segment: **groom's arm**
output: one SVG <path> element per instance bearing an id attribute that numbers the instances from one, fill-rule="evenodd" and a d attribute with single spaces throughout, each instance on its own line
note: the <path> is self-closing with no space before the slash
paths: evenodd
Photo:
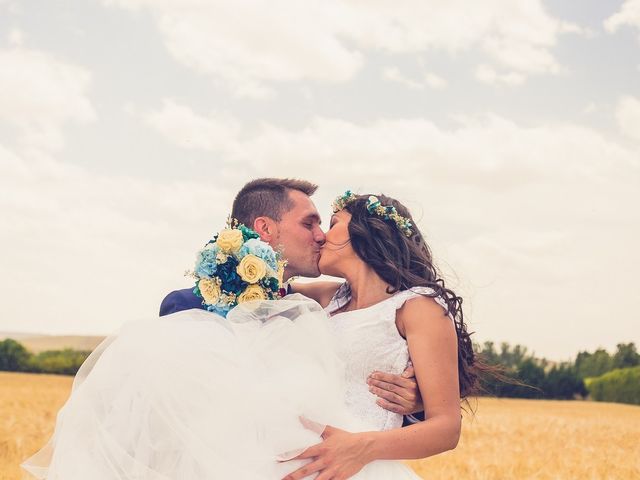
<path id="1" fill-rule="evenodd" d="M 161 304 L 159 313 L 160 317 L 181 311 L 196 308 L 203 308 L 201 298 L 196 296 L 191 288 L 186 288 L 188 289 L 177 290 L 170 293 L 164 298 Z"/>
<path id="2" fill-rule="evenodd" d="M 404 426 L 419 422 L 424 420 L 424 409 L 420 393 L 412 366 L 410 366 L 400 375 L 392 374 L 378 371 L 372 372 L 367 381 L 369 385 L 370 391 L 378 397 L 377 404 L 390 411 L 404 415 Z"/>

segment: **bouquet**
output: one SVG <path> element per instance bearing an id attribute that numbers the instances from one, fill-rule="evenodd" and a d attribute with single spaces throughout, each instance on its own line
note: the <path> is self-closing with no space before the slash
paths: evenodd
<path id="1" fill-rule="evenodd" d="M 226 228 L 213 237 L 197 255 L 193 276 L 197 279 L 193 293 L 203 299 L 202 305 L 209 311 L 214 312 L 225 317 L 231 309 L 240 303 L 255 300 L 273 300 L 281 298 L 286 292 L 282 289 L 284 268 L 286 263 L 281 259 L 281 255 L 259 237 L 257 233 L 244 225 L 230 220 Z"/>

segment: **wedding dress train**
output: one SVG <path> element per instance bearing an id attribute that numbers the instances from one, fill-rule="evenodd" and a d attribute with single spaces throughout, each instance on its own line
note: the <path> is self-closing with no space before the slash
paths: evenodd
<path id="1" fill-rule="evenodd" d="M 350 431 L 380 429 L 373 423 L 352 414 L 345 402 L 345 366 L 339 355 L 327 315 L 318 304 L 298 294 L 276 301 L 249 302 L 234 308 L 226 318 L 200 309 L 187 310 L 164 317 L 126 323 L 118 334 L 105 340 L 89 357 L 77 374 L 71 396 L 58 415 L 54 436 L 43 449 L 24 463 L 23 468 L 35 478 L 51 480 L 114 480 L 279 479 L 308 461 L 278 462 L 277 457 L 287 451 L 291 455 L 321 441 L 319 433 L 307 429 L 300 422 L 301 415 L 322 425 L 328 424 Z M 418 479 L 417 475 L 399 461 L 378 461 L 368 464 L 354 479 Z"/>

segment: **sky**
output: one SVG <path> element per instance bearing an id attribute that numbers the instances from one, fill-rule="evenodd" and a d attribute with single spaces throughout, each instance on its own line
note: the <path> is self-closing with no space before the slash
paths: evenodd
<path id="1" fill-rule="evenodd" d="M 50 334 L 110 334 L 127 320 L 155 315 L 166 292 L 192 285 L 183 272 L 193 267 L 195 253 L 224 223 L 236 191 L 250 179 L 266 176 L 306 178 L 321 186 L 313 199 L 328 225 L 332 198 L 346 190 L 393 195 L 409 207 L 430 245 L 447 284 L 464 298 L 465 314 L 476 341 L 516 342 L 549 359 L 568 360 L 580 350 L 613 349 L 619 342 L 640 342 L 640 282 L 640 31 L 640 0 L 470 0 L 363 1 L 65 0 L 50 2 L 0 0 L 0 300 L 0 332 L 34 332 Z"/>

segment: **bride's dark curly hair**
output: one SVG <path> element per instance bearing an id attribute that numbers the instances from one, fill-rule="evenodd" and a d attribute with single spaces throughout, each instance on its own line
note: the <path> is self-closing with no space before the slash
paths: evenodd
<path id="1" fill-rule="evenodd" d="M 370 214 L 367 209 L 367 201 L 370 195 L 359 195 L 343 208 L 352 215 L 348 228 L 353 249 L 360 258 L 370 266 L 388 285 L 388 294 L 418 286 L 429 287 L 434 291 L 429 297 L 440 297 L 447 303 L 448 313 L 454 320 L 458 344 L 458 365 L 460 394 L 462 399 L 479 392 L 478 375 L 483 369 L 484 365 L 476 358 L 469 332 L 463 318 L 462 298 L 446 287 L 433 262 L 430 250 L 407 208 L 398 201 L 382 194 L 377 195 L 382 205 L 395 207 L 399 215 L 409 219 L 412 224 L 410 236 L 405 235 L 393 220 L 384 218 L 376 214 Z"/>

